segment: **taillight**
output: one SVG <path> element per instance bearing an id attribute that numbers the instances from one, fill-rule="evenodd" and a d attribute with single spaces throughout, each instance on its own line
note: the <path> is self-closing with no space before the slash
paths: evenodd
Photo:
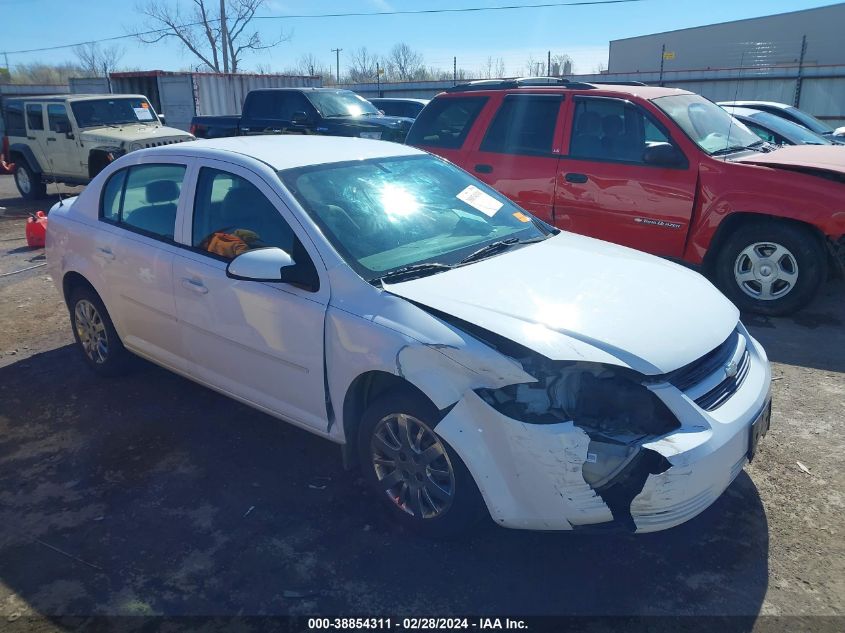
<path id="1" fill-rule="evenodd" d="M 191 134 L 196 136 L 197 130 L 198 130 L 198 126 L 194 123 L 192 123 L 189 130 Z"/>

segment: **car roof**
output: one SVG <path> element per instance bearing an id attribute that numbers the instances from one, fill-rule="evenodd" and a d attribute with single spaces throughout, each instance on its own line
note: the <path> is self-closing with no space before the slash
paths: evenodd
<path id="1" fill-rule="evenodd" d="M 415 98 L 393 97 L 373 97 L 368 99 L 372 102 L 379 101 L 404 102 L 410 102 L 422 104 L 426 104 L 430 102 L 430 99 Z"/>
<path id="2" fill-rule="evenodd" d="M 735 106 L 754 107 L 755 105 L 764 106 L 768 106 L 786 110 L 792 108 L 790 105 L 778 102 L 751 100 L 737 100 L 735 101 L 722 101 L 718 102 L 718 105 L 729 106 Z"/>
<path id="3" fill-rule="evenodd" d="M 86 94 L 63 94 L 41 95 L 32 95 L 16 97 L 7 99 L 6 102 L 13 101 L 71 101 L 93 100 L 107 98 L 140 98 L 147 99 L 145 95 L 138 94 L 92 93 Z"/>
<path id="4" fill-rule="evenodd" d="M 268 165 L 275 170 L 281 170 L 305 166 L 392 157 L 426 155 L 424 151 L 405 145 L 390 142 L 348 137 L 305 135 L 259 135 L 200 140 L 170 145 L 143 151 L 160 155 L 185 155 L 217 159 L 224 159 L 234 154 L 252 158 Z"/>
<path id="5" fill-rule="evenodd" d="M 471 86 L 465 90 L 458 86 L 436 96 L 444 96 L 476 95 L 486 93 L 529 94 L 554 94 L 569 93 L 577 91 L 596 96 L 601 96 L 609 93 L 641 97 L 648 100 L 666 96 L 686 94 L 695 94 L 682 89 L 656 86 L 621 84 L 591 84 L 578 82 L 571 85 L 529 85 L 502 87 L 491 86 L 489 89 L 482 85 Z"/>

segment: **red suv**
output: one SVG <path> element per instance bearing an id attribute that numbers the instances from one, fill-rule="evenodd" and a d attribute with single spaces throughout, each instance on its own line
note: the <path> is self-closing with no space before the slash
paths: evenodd
<path id="1" fill-rule="evenodd" d="M 790 313 L 811 301 L 829 272 L 843 273 L 845 246 L 845 148 L 834 146 L 772 147 L 714 103 L 684 90 L 638 85 L 597 85 L 542 78 L 527 80 L 489 80 L 460 85 L 438 95 L 418 116 L 405 142 L 444 157 L 467 170 L 542 219 L 558 227 L 700 266 L 739 308 L 770 314 Z"/>

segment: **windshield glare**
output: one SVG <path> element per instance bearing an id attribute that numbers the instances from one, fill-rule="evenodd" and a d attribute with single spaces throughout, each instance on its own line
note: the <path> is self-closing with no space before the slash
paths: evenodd
<path id="1" fill-rule="evenodd" d="M 358 116 L 368 114 L 379 114 L 378 110 L 367 100 L 353 92 L 347 90 L 325 91 L 309 91 L 305 93 L 307 97 L 323 117 L 350 116 Z"/>
<path id="2" fill-rule="evenodd" d="M 696 94 L 661 97 L 654 99 L 653 103 L 674 120 L 699 147 L 709 154 L 719 153 L 731 149 L 741 149 L 760 142 L 759 137 L 748 129 L 744 124 L 730 115 L 721 107 Z"/>
<path id="3" fill-rule="evenodd" d="M 81 128 L 132 123 L 159 123 L 155 113 L 147 100 L 138 98 L 115 98 L 78 101 L 71 103 L 71 108 L 78 125 Z"/>
<path id="4" fill-rule="evenodd" d="M 543 225 L 504 197 L 451 164 L 431 156 L 411 156 L 304 167 L 279 172 L 280 178 L 348 264 L 366 280 L 372 281 L 393 270 L 420 263 L 457 264 L 466 256 L 484 245 L 509 237 L 527 240 L 541 238 L 549 234 Z"/>

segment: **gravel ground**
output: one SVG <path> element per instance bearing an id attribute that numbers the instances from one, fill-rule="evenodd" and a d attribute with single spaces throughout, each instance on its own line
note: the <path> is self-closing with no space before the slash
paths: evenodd
<path id="1" fill-rule="evenodd" d="M 105 381 L 88 372 L 73 346 L 65 308 L 43 267 L 0 278 L 0 629 L 16 621 L 27 630 L 62 628 L 60 616 L 108 614 L 134 615 L 389 614 L 396 616 L 464 614 L 489 615 L 735 615 L 743 630 L 759 629 L 775 619 L 754 616 L 804 616 L 800 630 L 844 630 L 845 622 L 845 562 L 843 414 L 845 407 L 845 283 L 828 283 L 816 304 L 790 319 L 746 317 L 745 322 L 771 355 L 774 378 L 773 424 L 754 461 L 715 504 L 698 518 L 667 532 L 640 536 L 532 533 L 486 527 L 467 541 L 431 542 L 397 530 L 376 507 L 356 473 L 343 472 L 337 447 L 144 362 L 129 376 Z M 43 262 L 43 252 L 26 249 L 21 214 L 32 209 L 17 199 L 10 177 L 2 176 L 0 186 L 0 275 Z"/>

